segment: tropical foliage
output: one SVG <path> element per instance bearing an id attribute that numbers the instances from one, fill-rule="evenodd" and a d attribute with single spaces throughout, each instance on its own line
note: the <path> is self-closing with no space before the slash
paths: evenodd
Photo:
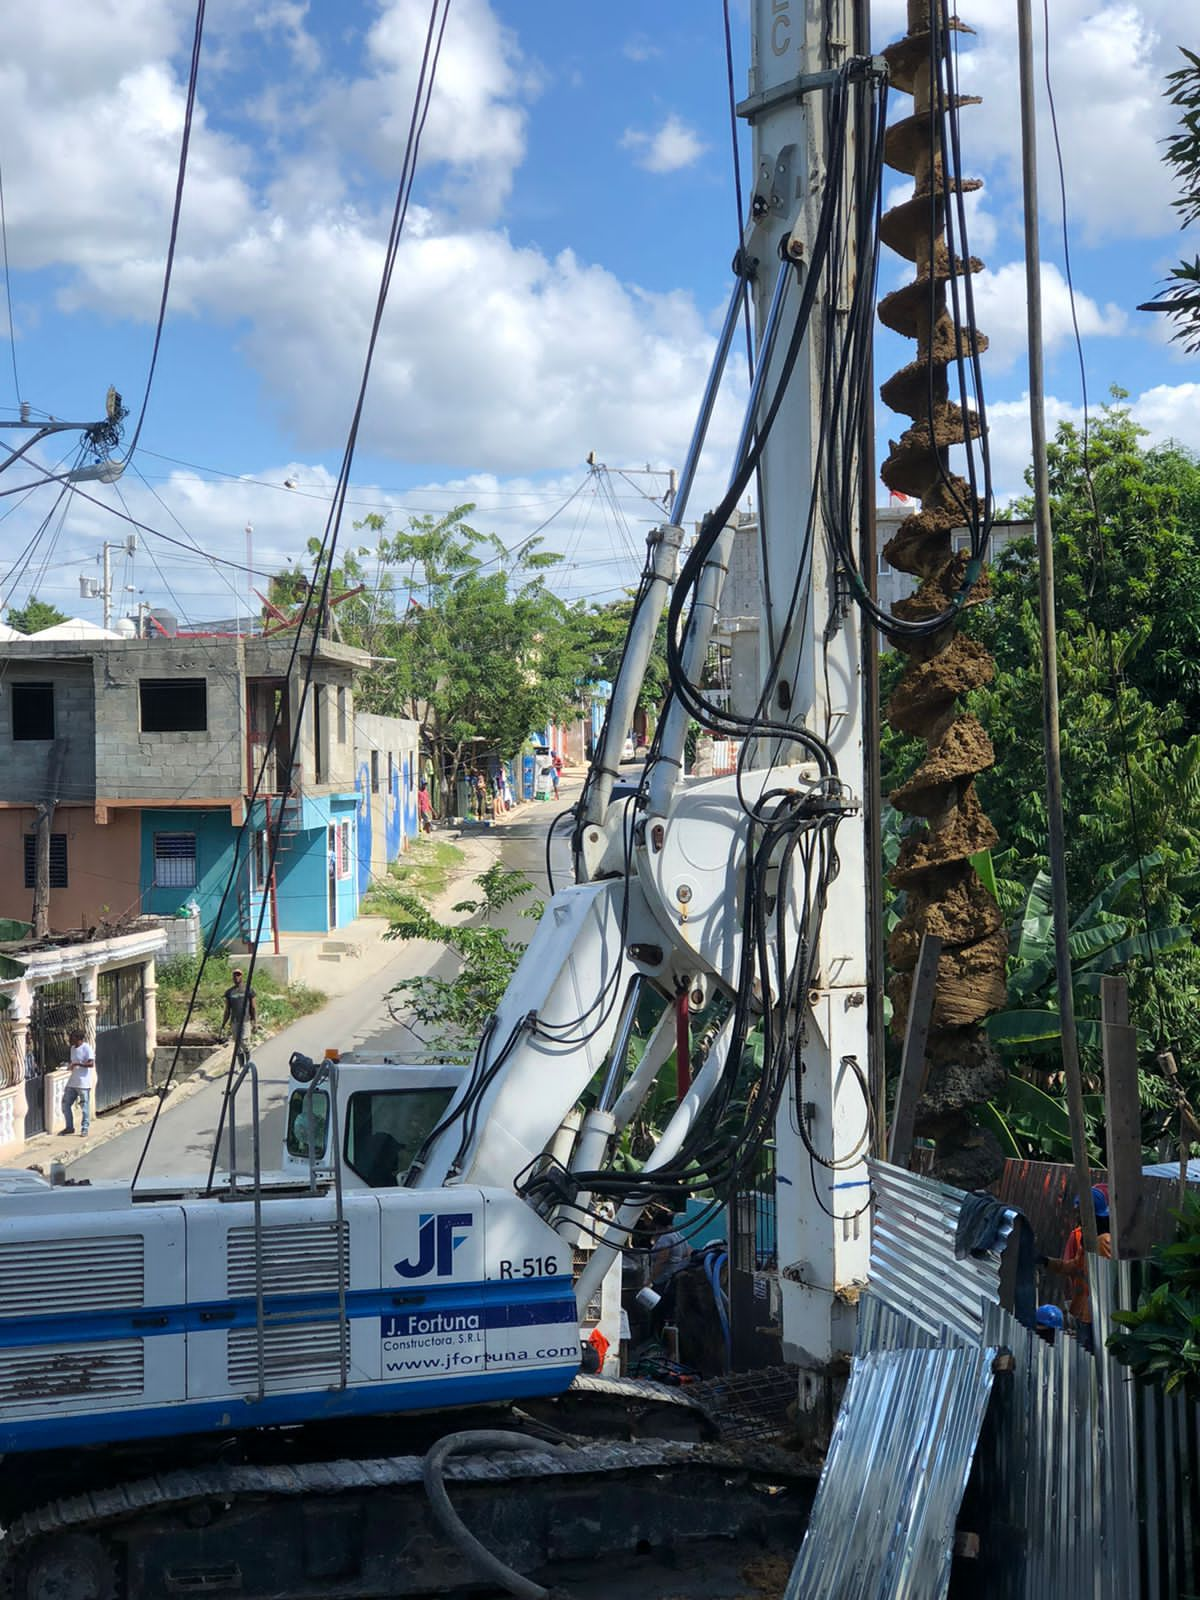
<path id="1" fill-rule="evenodd" d="M 1167 76 L 1168 99 L 1181 113 L 1177 132 L 1165 142 L 1164 158 L 1180 185 L 1180 193 L 1172 203 L 1180 215 L 1180 226 L 1185 228 L 1200 221 L 1200 56 L 1181 46 L 1185 64 Z M 1182 341 L 1189 351 L 1200 351 L 1200 255 L 1190 260 L 1184 259 L 1169 271 L 1165 286 L 1153 302 L 1139 308 L 1166 313 L 1176 325 L 1172 338 Z"/>
<path id="2" fill-rule="evenodd" d="M 1176 1049 L 1184 1088 L 1194 1105 L 1200 1097 L 1200 956 L 1195 937 L 1200 915 L 1200 462 L 1177 445 L 1148 448 L 1117 393 L 1093 423 L 1086 441 L 1074 424 L 1061 424 L 1048 448 L 1058 601 L 1060 699 L 1073 978 L 1093 1139 L 1103 1154 L 1099 1105 L 1098 994 L 1104 972 L 1122 972 L 1129 980 L 1133 1019 L 1139 1030 L 1147 1148 L 1172 1131 L 1174 1101 L 1159 1073 L 1155 1053 L 1167 1043 Z M 1069 1150 L 1066 1114 L 1055 1069 L 1059 1047 L 1058 999 L 1050 947 L 1036 558 L 1032 539 L 1010 541 L 992 569 L 993 602 L 972 610 L 967 625 L 996 657 L 995 681 L 969 700 L 995 746 L 995 765 L 977 781 L 981 799 L 1004 844 L 990 861 L 997 897 L 1012 926 L 1007 1007 L 987 1027 L 1011 1068 L 1008 1092 L 986 1115 L 1008 1150 L 1059 1158 Z M 921 754 L 917 743 L 886 730 L 883 743 L 885 790 L 904 782 Z M 886 657 L 882 675 L 885 697 L 903 663 Z M 1013 513 L 1031 515 L 1032 505 L 1017 503 Z"/>
<path id="3" fill-rule="evenodd" d="M 1176 1242 L 1153 1249 L 1157 1283 L 1140 1295 L 1136 1310 L 1115 1312 L 1112 1319 L 1120 1326 L 1107 1342 L 1108 1350 L 1144 1383 L 1160 1385 L 1168 1394 L 1178 1392 L 1192 1402 L 1200 1401 L 1200 1200 L 1189 1198 L 1180 1214 L 1180 1229 Z"/>
<path id="4" fill-rule="evenodd" d="M 533 886 L 522 874 L 496 861 L 473 880 L 481 895 L 456 903 L 452 911 L 467 920 L 450 923 L 440 920 L 425 901 L 410 891 L 394 895 L 393 921 L 387 936 L 401 941 L 424 940 L 443 945 L 457 960 L 457 969 L 450 978 L 432 974 L 401 980 L 391 991 L 408 1015 L 427 1031 L 424 1039 L 433 1057 L 456 1059 L 471 1051 L 500 1002 L 526 946 L 495 920 L 501 913 L 526 898 Z M 519 907 L 519 916 L 538 920 L 544 908 L 540 900 Z"/>
<path id="5" fill-rule="evenodd" d="M 361 709 L 412 718 L 421 724 L 423 745 L 451 786 L 463 768 L 488 755 L 515 756 L 534 729 L 577 711 L 590 683 L 615 677 L 632 605 L 629 598 L 602 605 L 565 602 L 550 586 L 549 577 L 561 559 L 531 536 L 510 550 L 493 534 L 478 532 L 467 520 L 474 508 L 464 504 L 442 517 L 414 516 L 403 530 L 391 531 L 384 517 L 373 514 L 354 526 L 374 539 L 345 553 L 329 577 L 328 625 L 342 640 L 370 651 L 375 663 L 357 691 Z M 270 600 L 281 613 L 295 616 L 314 582 L 318 595 L 326 577 L 289 569 L 273 578 Z M 642 694 L 646 704 L 657 703 L 665 689 L 665 621 Z M 317 555 L 320 543 L 312 540 L 309 554 Z"/>

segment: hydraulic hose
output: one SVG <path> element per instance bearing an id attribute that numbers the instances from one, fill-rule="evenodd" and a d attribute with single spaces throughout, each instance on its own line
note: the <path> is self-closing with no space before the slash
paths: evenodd
<path id="1" fill-rule="evenodd" d="M 422 1469 L 424 1484 L 434 1518 L 455 1548 L 484 1576 L 521 1600 L 566 1600 L 561 1591 L 551 1591 L 515 1571 L 489 1550 L 471 1533 L 452 1506 L 444 1483 L 444 1468 L 449 1457 L 466 1450 L 480 1451 L 554 1448 L 541 1441 L 514 1433 L 496 1430 L 468 1430 L 445 1436 L 432 1446 L 424 1457 Z"/>

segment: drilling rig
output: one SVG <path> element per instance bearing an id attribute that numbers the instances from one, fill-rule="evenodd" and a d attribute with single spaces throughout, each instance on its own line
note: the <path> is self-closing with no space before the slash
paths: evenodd
<path id="1" fill-rule="evenodd" d="M 946 73 L 955 29 L 941 0 L 910 0 L 908 35 L 872 56 L 866 0 L 753 0 L 751 82 L 738 111 L 753 130 L 753 180 L 729 305 L 668 521 L 652 533 L 604 730 L 573 823 L 574 884 L 555 895 L 472 1059 L 454 1068 L 295 1061 L 290 1169 L 233 1171 L 216 1188 L 16 1185 L 1 1193 L 0 1502 L 9 1582 L 16 1600 L 138 1600 L 169 1591 L 327 1597 L 455 1592 L 483 1559 L 448 1513 L 443 1472 L 456 1451 L 496 1541 L 535 1567 L 569 1547 L 588 1558 L 659 1538 L 686 1499 L 731 1508 L 732 1529 L 759 1525 L 741 1508 L 764 1473 L 785 1487 L 796 1468 L 654 1437 L 654 1422 L 705 1429 L 693 1406 L 636 1386 L 607 1388 L 582 1329 L 648 1201 L 732 1193 L 773 1146 L 779 1201 L 775 1289 L 785 1355 L 798 1366 L 802 1431 L 819 1437 L 853 1346 L 854 1305 L 868 1274 L 869 1156 L 881 1148 L 883 1041 L 873 1023 L 884 975 L 870 954 L 879 809 L 872 799 L 875 627 L 899 643 L 909 662 L 887 710 L 893 726 L 925 740 L 925 761 L 892 800 L 923 825 L 907 837 L 893 879 L 908 901 L 891 947 L 898 1019 L 922 934 L 944 939 L 922 1118 L 947 1175 L 979 1182 L 990 1160 L 967 1115 L 996 1072 L 977 1024 L 1002 997 L 1004 934 L 970 858 L 994 842 L 972 782 L 992 757 L 984 731 L 956 701 L 988 680 L 990 662 L 958 622 L 986 594 L 987 484 L 950 471 L 949 450 L 975 442 L 968 380 L 984 347 L 963 285 L 979 264 L 959 253 L 969 181 L 958 172 L 957 97 Z M 917 277 L 878 308 L 886 326 L 917 340 L 917 359 L 884 385 L 884 398 L 912 420 L 882 469 L 886 484 L 921 501 L 886 553 L 921 585 L 891 618 L 873 601 L 873 343 L 880 239 L 914 263 Z M 719 707 L 700 678 L 744 496 L 757 492 L 762 603 L 758 687 L 750 705 Z M 758 324 L 749 398 L 725 493 L 685 552 L 686 516 L 715 399 L 747 300 Z M 672 688 L 639 782 L 621 788 L 619 764 L 631 713 L 664 611 Z M 638 1170 L 616 1162 L 617 1143 L 675 1052 L 677 1104 Z M 682 775 L 689 719 L 740 740 L 738 772 L 698 782 Z M 587 1445 L 574 1404 L 591 1396 L 625 1409 L 622 1444 Z M 914 196 L 879 221 L 884 162 L 914 177 Z M 640 1060 L 629 1053 L 633 1021 L 645 1001 L 659 1012 Z M 913 115 L 887 126 L 888 83 L 913 96 Z M 529 1447 L 531 1427 L 543 1453 L 502 1471 L 493 1452 Z M 66 1240 L 93 1261 L 84 1284 L 63 1267 Z M 439 1566 L 422 1484 L 451 1552 Z M 559 1535 L 554 1497 L 579 1509 Z M 564 1396 L 548 1445 L 544 1408 Z"/>

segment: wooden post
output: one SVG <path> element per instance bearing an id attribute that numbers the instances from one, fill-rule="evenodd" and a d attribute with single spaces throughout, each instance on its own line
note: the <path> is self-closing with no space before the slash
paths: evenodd
<path id="1" fill-rule="evenodd" d="M 926 1046 L 936 992 L 937 968 L 943 942 L 938 936 L 923 934 L 913 976 L 899 1078 L 894 1106 L 888 1153 L 889 1162 L 906 1167 L 911 1152 L 917 1106 L 927 1077 Z"/>
<path id="2" fill-rule="evenodd" d="M 66 753 L 67 739 L 56 740 L 49 755 L 45 798 L 37 805 L 36 818 L 35 871 L 34 894 L 31 919 L 34 939 L 46 938 L 50 931 L 50 854 L 52 826 Z"/>
<path id="3" fill-rule="evenodd" d="M 1128 984 L 1124 977 L 1104 976 L 1101 981 L 1102 1044 L 1105 1090 L 1105 1115 L 1107 1134 L 1109 1207 L 1113 1258 L 1130 1259 L 1147 1253 L 1148 1242 L 1142 1238 L 1141 1199 L 1142 1190 L 1140 1097 L 1138 1087 L 1136 1030 L 1129 1023 Z"/>

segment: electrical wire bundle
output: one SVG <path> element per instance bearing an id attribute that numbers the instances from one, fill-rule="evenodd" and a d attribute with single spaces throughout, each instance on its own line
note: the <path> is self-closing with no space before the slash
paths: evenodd
<path id="1" fill-rule="evenodd" d="M 563 1208 L 589 1232 L 603 1228 L 607 1218 L 577 1197 L 623 1204 L 665 1194 L 715 1192 L 720 1195 L 751 1177 L 792 1075 L 801 1073 L 804 1025 L 825 902 L 838 865 L 833 835 L 846 807 L 831 749 L 813 730 L 765 715 L 798 614 L 806 620 L 812 547 L 818 508 L 829 526 L 836 510 L 846 531 L 853 526 L 858 447 L 870 406 L 870 349 L 873 324 L 887 88 L 873 62 L 856 58 L 840 70 L 825 105 L 828 163 L 816 234 L 800 280 L 800 301 L 770 397 L 763 396 L 722 503 L 706 518 L 674 588 L 667 611 L 667 653 L 671 693 L 702 726 L 716 733 L 744 739 L 737 788 L 746 817 L 745 918 L 725 1069 L 675 1157 L 647 1173 L 567 1172 L 556 1162 L 538 1157 L 517 1185 L 541 1209 Z M 821 433 L 815 484 L 784 624 L 753 716 L 745 717 L 712 703 L 684 669 L 685 614 L 721 532 L 757 471 L 818 306 L 826 313 L 822 368 Z M 817 764 L 819 787 L 808 795 L 773 787 L 749 804 L 742 789 L 743 763 L 756 736 L 775 748 L 798 746 Z M 763 1032 L 763 1063 L 742 1117 L 728 1117 L 750 1031 L 757 1025 Z M 870 242 L 869 268 L 856 273 L 850 317 L 831 315 L 855 237 Z M 850 206 L 845 197 L 846 155 L 855 124 L 868 129 L 868 149 Z M 814 1164 L 842 1167 L 850 1158 L 821 1157 L 804 1128 L 800 1132 Z M 650 582 L 648 566 L 634 601 L 635 616 Z M 873 1109 L 860 1071 L 869 1136 Z M 765 348 L 759 355 L 760 368 L 773 354 Z M 793 905 L 797 885 L 801 910 L 797 919 Z"/>
<path id="2" fill-rule="evenodd" d="M 812 814 L 808 797 L 781 788 L 765 793 L 748 825 L 745 884 L 745 916 L 739 969 L 734 985 L 730 1040 L 721 1077 L 675 1156 L 650 1172 L 622 1174 L 609 1169 L 567 1172 L 558 1163 L 540 1157 L 518 1181 L 517 1189 L 541 1209 L 561 1207 L 588 1232 L 600 1233 L 609 1223 L 605 1213 L 578 1201 L 581 1194 L 618 1204 L 713 1191 L 720 1196 L 752 1176 L 762 1146 L 773 1134 L 776 1115 L 791 1076 L 801 1071 L 804 1019 L 828 891 L 837 867 L 833 836 L 841 809 Z M 763 1064 L 742 1116 L 729 1116 L 749 1035 L 760 1024 L 763 1038 Z M 803 911 L 797 920 L 792 905 L 797 890 Z M 771 997 L 764 1005 L 754 997 Z"/>

